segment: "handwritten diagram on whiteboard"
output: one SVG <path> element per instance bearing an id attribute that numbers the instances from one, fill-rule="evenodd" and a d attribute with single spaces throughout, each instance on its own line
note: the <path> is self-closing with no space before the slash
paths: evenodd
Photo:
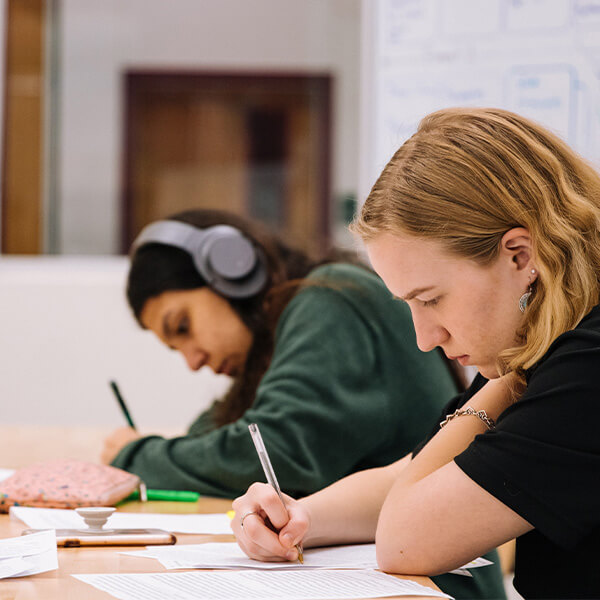
<path id="1" fill-rule="evenodd" d="M 523 114 L 547 126 L 566 140 L 583 155 L 600 167 L 600 0 L 366 0 L 365 10 L 369 11 L 365 67 L 371 96 L 363 111 L 365 136 L 362 160 L 366 166 L 362 192 L 368 189 L 396 149 L 414 132 L 420 119 L 431 111 L 450 106 L 498 106 Z"/>

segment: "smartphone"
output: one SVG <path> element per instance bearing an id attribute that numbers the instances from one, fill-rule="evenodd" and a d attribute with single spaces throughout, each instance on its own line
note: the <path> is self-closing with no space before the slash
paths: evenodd
<path id="1" fill-rule="evenodd" d="M 171 533 L 160 529 L 115 529 L 89 532 L 85 530 L 75 529 L 56 529 L 57 546 L 68 547 L 95 546 L 124 546 L 147 545 L 174 545 L 178 539 Z M 26 529 L 21 534 L 25 535 L 35 533 L 42 530 L 38 529 Z"/>

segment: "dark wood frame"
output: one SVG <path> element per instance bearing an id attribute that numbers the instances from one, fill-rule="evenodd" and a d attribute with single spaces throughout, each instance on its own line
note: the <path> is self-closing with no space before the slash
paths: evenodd
<path id="1" fill-rule="evenodd" d="M 5 41 L 4 88 L 2 144 L 2 184 L 0 204 L 1 217 L 1 251 L 6 253 L 29 254 L 40 254 L 43 250 L 43 145 L 44 68 L 46 4 L 45 0 L 7 0 L 5 16 Z M 20 86 L 33 88 L 23 90 Z"/>
<path id="2" fill-rule="evenodd" d="M 295 86 L 316 86 L 319 92 L 321 121 L 320 126 L 323 133 L 323 143 L 318 147 L 319 163 L 323 165 L 323 176 L 319 186 L 321 214 L 319 235 L 322 241 L 328 240 L 330 223 L 331 177 L 332 152 L 331 141 L 331 119 L 333 99 L 333 77 L 327 73 L 289 72 L 245 72 L 168 70 L 134 70 L 124 73 L 122 86 L 123 102 L 123 152 L 121 188 L 121 213 L 122 217 L 121 238 L 121 252 L 127 254 L 129 247 L 129 234 L 133 219 L 133 191 L 131 187 L 133 167 L 131 159 L 136 149 L 132 148 L 133 140 L 137 139 L 135 112 L 135 97 L 146 90 L 154 90 L 158 87 L 171 91 L 197 89 L 199 81 L 210 87 L 226 89 L 228 84 L 242 85 L 252 83 L 258 83 L 268 89 L 268 85 L 273 85 L 274 91 L 280 91 L 282 85 Z"/>

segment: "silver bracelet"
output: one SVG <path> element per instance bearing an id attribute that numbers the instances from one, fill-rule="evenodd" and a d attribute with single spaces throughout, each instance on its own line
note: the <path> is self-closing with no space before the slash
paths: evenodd
<path id="1" fill-rule="evenodd" d="M 458 409 L 454 411 L 454 413 L 448 415 L 440 424 L 440 428 L 442 428 L 451 420 L 456 417 L 466 415 L 472 415 L 478 418 L 486 425 L 489 430 L 495 429 L 495 424 L 494 420 L 488 417 L 486 411 L 484 410 L 475 411 L 472 407 L 468 406 L 464 409 Z"/>

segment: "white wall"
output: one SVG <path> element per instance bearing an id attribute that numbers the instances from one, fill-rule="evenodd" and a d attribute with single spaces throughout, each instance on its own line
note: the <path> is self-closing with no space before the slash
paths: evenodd
<path id="1" fill-rule="evenodd" d="M 129 68 L 215 69 L 236 71 L 305 71 L 331 72 L 335 78 L 333 113 L 333 162 L 332 185 L 333 194 L 356 190 L 358 159 L 358 105 L 360 30 L 360 0 L 87 0 L 62 0 L 59 18 L 60 29 L 59 130 L 60 168 L 57 204 L 60 208 L 58 252 L 110 254 L 117 251 L 120 228 L 119 204 L 122 132 L 122 75 Z"/>
<path id="2" fill-rule="evenodd" d="M 213 397 L 223 395 L 229 384 L 228 377 L 215 375 L 207 368 L 195 373 L 189 371 L 180 355 L 163 347 L 152 333 L 141 330 L 129 312 L 124 295 L 127 259 L 119 257 L 77 258 L 69 257 L 18 258 L 2 257 L 0 264 L 0 423 L 5 424 L 120 426 L 126 424 L 107 383 L 116 378 L 139 430 L 182 431 Z"/>
<path id="3" fill-rule="evenodd" d="M 2 169 L 4 162 L 3 152 L 4 148 L 4 129 L 3 131 L 5 118 L 4 114 L 5 80 L 5 64 L 6 30 L 6 0 L 0 0 L 0 190 L 2 189 L 3 175 Z M 0 211 L 0 244 L 1 242 L 1 230 L 2 232 L 1 209 Z"/>

